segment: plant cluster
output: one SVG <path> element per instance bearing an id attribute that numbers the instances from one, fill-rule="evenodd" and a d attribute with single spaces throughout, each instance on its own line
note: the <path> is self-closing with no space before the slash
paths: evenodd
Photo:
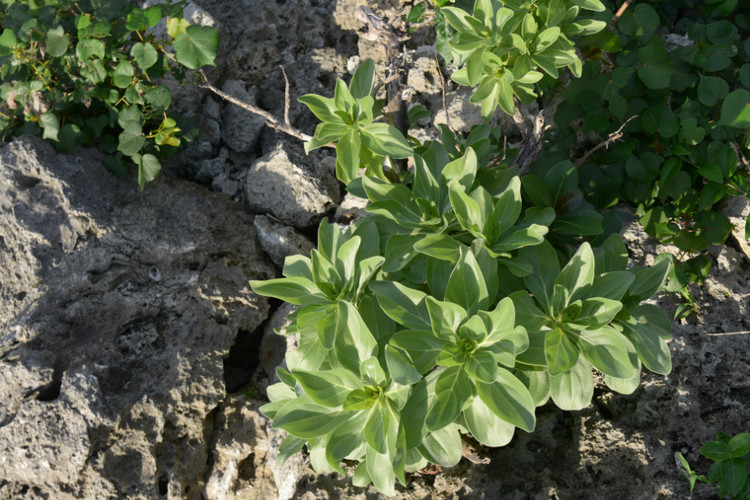
<path id="1" fill-rule="evenodd" d="M 178 116 L 167 116 L 171 103 L 171 91 L 156 81 L 169 71 L 182 80 L 186 70 L 213 64 L 218 47 L 218 33 L 214 28 L 192 25 L 181 16 L 184 3 L 161 3 L 142 9 L 125 0 L 0 0 L 0 24 L 3 28 L 0 37 L 0 139 L 5 140 L 14 135 L 39 134 L 60 149 L 72 151 L 77 144 L 96 146 L 108 154 L 105 166 L 118 174 L 127 175 L 127 156 L 137 167 L 140 188 L 156 177 L 161 167 L 156 154 L 168 154 L 180 145 L 180 137 L 188 139 L 197 132 L 195 124 Z M 163 18 L 166 22 L 166 37 L 157 39 L 152 30 Z"/>
<path id="2" fill-rule="evenodd" d="M 548 166 L 567 159 L 576 160 L 582 194 L 599 211 L 624 201 L 634 206 L 644 228 L 651 236 L 678 247 L 683 254 L 669 257 L 676 266 L 670 280 L 670 290 L 681 292 L 686 301 L 676 313 L 681 316 L 692 312 L 687 284 L 705 279 L 710 267 L 706 247 L 724 243 L 733 226 L 720 211 L 722 201 L 734 195 L 750 196 L 748 161 L 750 103 L 750 39 L 743 35 L 750 27 L 750 9 L 735 0 L 636 3 L 613 20 L 614 3 L 610 1 L 478 2 L 473 6 L 465 1 L 431 0 L 437 8 L 437 46 L 444 58 L 458 67 L 451 78 L 460 85 L 477 86 L 470 100 L 481 103 L 484 118 L 492 116 L 497 106 L 507 113 L 514 113 L 513 96 L 525 103 L 541 95 L 541 107 L 555 109 L 554 126 L 545 136 L 546 147 L 531 171 L 544 175 Z M 577 78 L 569 82 L 558 79 L 557 70 L 566 65 Z M 594 19 L 574 19 L 581 8 L 597 12 Z M 426 9 L 423 1 L 410 15 L 419 20 Z M 577 59 L 570 39 L 574 40 L 583 60 Z M 750 220 L 745 223 L 745 237 L 750 239 Z M 544 63 L 548 51 L 556 56 Z M 526 81 L 532 74 L 536 88 Z M 547 47 L 547 38 L 556 40 Z"/>
<path id="3" fill-rule="evenodd" d="M 483 0 L 474 2 L 471 14 L 458 6 L 450 6 L 448 0 L 436 1 L 441 18 L 450 28 L 444 25 L 438 46 L 444 58 L 460 68 L 451 75 L 451 79 L 460 85 L 476 87 L 470 101 L 481 103 L 483 118 L 490 119 L 498 106 L 505 112 L 512 115 L 515 110 L 514 97 L 527 104 L 538 97 L 534 87 L 546 74 L 556 80 L 561 69 L 567 68 L 576 76 L 581 76 L 582 64 L 576 53 L 576 48 L 570 37 L 587 35 L 600 32 L 607 25 L 602 21 L 589 18 L 578 18 L 581 10 L 604 11 L 606 7 L 598 0 L 557 0 L 546 2 L 523 0 L 503 1 Z"/>
<path id="4" fill-rule="evenodd" d="M 306 446 L 318 472 L 343 471 L 342 461 L 355 461 L 354 484 L 362 486 L 372 483 L 383 493 L 393 494 L 396 480 L 406 485 L 406 473 L 420 470 L 430 463 L 449 467 L 462 457 L 462 434 L 469 434 L 486 446 L 504 446 L 518 428 L 531 433 L 535 426 L 535 408 L 551 400 L 560 408 L 574 410 L 588 406 L 594 393 L 594 368 L 602 373 L 606 384 L 616 392 L 631 393 L 638 386 L 642 366 L 662 375 L 670 372 L 670 321 L 658 307 L 641 303 L 659 289 L 671 268 L 667 259 L 650 268 L 629 267 L 624 242 L 594 212 L 584 227 L 557 202 L 576 198 L 578 179 L 571 162 L 562 162 L 536 181 L 534 196 L 525 195 L 517 167 L 491 162 L 493 138 L 489 127 L 481 127 L 465 138 L 452 138 L 445 129 L 444 141 L 408 142 L 396 128 L 373 122 L 374 66 L 369 60 L 357 69 L 349 87 L 338 81 L 333 101 L 310 95 L 300 98 L 322 121 L 309 148 L 337 141 L 337 172 L 352 175 L 365 166 L 365 175 L 347 184 L 368 198 L 370 215 L 345 228 L 323 222 L 318 232 L 318 248 L 308 257 L 287 257 L 282 278 L 250 282 L 255 292 L 298 305 L 285 332 L 299 337 L 299 348 L 286 356 L 286 369 L 278 369 L 279 382 L 267 388 L 270 402 L 260 410 L 289 435 L 279 449 L 282 462 Z M 414 167 L 401 173 L 382 168 L 383 159 L 408 156 Z M 342 137 L 345 142 L 361 144 L 360 156 L 341 154 Z M 378 154 L 380 164 L 373 169 L 368 159 Z"/>
<path id="5" fill-rule="evenodd" d="M 708 442 L 699 449 L 701 454 L 714 462 L 709 471 L 708 476 L 698 475 L 691 469 L 687 461 L 679 451 L 676 456 L 682 468 L 682 473 L 690 481 L 690 491 L 693 491 L 696 481 L 700 481 L 709 484 L 716 483 L 718 497 L 723 498 L 730 496 L 736 500 L 747 500 L 750 496 L 750 479 L 747 468 L 750 461 L 750 433 L 743 433 L 733 436 L 723 433 L 717 433 L 717 440 Z"/>
<path id="6" fill-rule="evenodd" d="M 623 201 L 631 204 L 648 234 L 681 250 L 673 282 L 675 289 L 706 277 L 711 263 L 704 252 L 709 245 L 724 244 L 733 226 L 721 210 L 721 202 L 734 195 L 750 196 L 748 180 L 748 130 L 750 126 L 750 39 L 746 35 L 750 27 L 750 8 L 735 1 L 636 3 L 622 14 L 613 29 L 583 38 L 579 43 L 584 59 L 582 76 L 563 87 L 556 83 L 548 86 L 548 97 L 560 100 L 554 118 L 557 126 L 548 133 L 548 146 L 539 158 L 537 170 L 544 170 L 543 165 L 570 157 L 570 151 L 581 146 L 581 134 L 602 141 L 622 129 L 622 138 L 587 156 L 579 150 L 580 187 L 589 201 L 600 210 Z M 745 224 L 745 237 L 750 239 L 750 221 Z M 583 142 L 584 149 L 593 148 L 592 142 Z M 599 14 L 606 21 L 610 12 Z"/>

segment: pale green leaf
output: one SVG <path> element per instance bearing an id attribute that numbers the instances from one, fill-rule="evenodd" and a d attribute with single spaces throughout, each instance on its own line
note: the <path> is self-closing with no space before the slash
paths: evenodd
<path id="1" fill-rule="evenodd" d="M 564 410 L 576 411 L 584 408 L 590 404 L 594 389 L 594 384 L 590 364 L 583 356 L 579 356 L 576 365 L 570 370 L 558 375 L 551 376 L 551 396 L 555 404 L 560 408 Z"/>
<path id="2" fill-rule="evenodd" d="M 480 383 L 476 384 L 477 393 L 488 408 L 496 415 L 502 419 L 528 432 L 532 432 L 535 428 L 536 420 L 534 410 L 535 406 L 533 398 L 524 384 L 508 370 L 498 367 L 496 381 L 490 384 Z"/>

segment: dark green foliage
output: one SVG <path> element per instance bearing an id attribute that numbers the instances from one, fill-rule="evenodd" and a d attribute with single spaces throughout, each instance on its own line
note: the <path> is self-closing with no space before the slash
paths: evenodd
<path id="1" fill-rule="evenodd" d="M 750 463 L 750 433 L 743 433 L 733 436 L 723 433 L 717 433 L 717 440 L 708 442 L 701 447 L 700 452 L 703 456 L 715 462 L 710 468 L 707 476 L 697 475 L 690 467 L 687 461 L 679 452 L 676 455 L 683 469 L 682 473 L 690 481 L 690 492 L 694 487 L 697 480 L 710 484 L 716 484 L 716 492 L 721 499 L 729 496 L 736 500 L 747 500 L 750 496 L 750 477 L 748 473 L 748 463 Z"/>
<path id="2" fill-rule="evenodd" d="M 126 176 L 128 168 L 124 158 L 128 156 L 137 169 L 140 188 L 157 176 L 161 167 L 156 155 L 171 153 L 189 131 L 180 129 L 174 117 L 166 116 L 172 102 L 169 88 L 151 81 L 172 70 L 179 79 L 185 76 L 182 66 L 192 69 L 213 63 L 218 47 L 218 33 L 212 28 L 190 25 L 182 18 L 182 4 L 157 4 L 145 9 L 136 8 L 131 2 L 88 0 L 79 1 L 59 0 L 29 1 L 1 0 L 0 23 L 0 139 L 7 140 L 14 135 L 39 134 L 61 150 L 72 151 L 77 144 L 96 146 L 108 154 L 107 169 Z M 168 18 L 168 38 L 156 40 L 150 30 L 163 18 Z"/>
<path id="3" fill-rule="evenodd" d="M 613 29 L 580 40 L 585 59 L 581 77 L 560 90 L 561 103 L 555 115 L 556 130 L 548 135 L 548 148 L 539 158 L 537 170 L 544 171 L 549 161 L 578 148 L 573 154 L 582 157 L 596 142 L 581 143 L 571 127 L 580 127 L 581 132 L 603 141 L 622 128 L 622 138 L 586 158 L 579 166 L 580 189 L 599 210 L 624 200 L 633 205 L 646 231 L 661 241 L 673 243 L 683 252 L 679 264 L 682 276 L 700 280 L 704 252 L 708 246 L 723 244 L 733 227 L 720 210 L 722 200 L 734 195 L 750 195 L 747 166 L 750 119 L 750 93 L 746 89 L 750 73 L 747 31 L 750 9 L 735 2 L 679 2 L 658 2 L 653 4 L 637 3 L 625 11 Z M 602 20 L 610 21 L 612 12 L 599 14 Z"/>

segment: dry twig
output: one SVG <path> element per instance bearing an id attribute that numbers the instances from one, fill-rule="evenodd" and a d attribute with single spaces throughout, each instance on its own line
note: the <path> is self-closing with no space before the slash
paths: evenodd
<path id="1" fill-rule="evenodd" d="M 399 59 L 404 63 L 401 47 L 402 43 L 405 39 L 396 34 L 395 29 L 366 6 L 359 6 L 354 15 L 364 24 L 363 28 L 359 33 L 360 37 L 367 40 L 378 42 L 383 45 L 385 52 L 385 62 L 386 70 L 392 73 L 386 75 L 386 105 L 383 110 L 385 114 L 389 116 L 389 121 L 405 135 L 408 131 L 408 118 L 404 104 L 401 98 L 401 89 L 404 72 L 398 63 Z"/>
<path id="2" fill-rule="evenodd" d="M 742 152 L 739 145 L 735 141 L 731 141 L 730 145 L 733 151 L 737 157 L 739 165 L 741 165 L 746 171 L 750 171 L 750 165 L 747 159 Z"/>
<path id="3" fill-rule="evenodd" d="M 435 60 L 438 73 L 441 83 L 442 104 L 446 119 L 446 124 L 455 137 L 457 135 L 455 131 L 452 126 L 446 103 L 446 84 L 444 76 L 440 67 L 440 62 L 437 53 L 435 53 Z"/>
<path id="4" fill-rule="evenodd" d="M 544 133 L 550 125 L 546 123 L 545 114 L 545 110 L 541 110 L 538 114 L 532 115 L 526 108 L 522 108 L 520 101 L 515 97 L 515 112 L 512 117 L 516 125 L 520 130 L 523 140 L 516 155 L 514 162 L 518 167 L 521 175 L 526 174 L 540 153 L 542 148 L 542 137 Z"/>
<path id="5" fill-rule="evenodd" d="M 312 137 L 296 129 L 289 124 L 288 113 L 289 104 L 288 87 L 287 88 L 287 93 L 285 97 L 285 109 L 284 114 L 286 123 L 282 123 L 276 118 L 265 110 L 244 102 L 222 91 L 210 84 L 202 71 L 198 71 L 204 82 L 200 87 L 207 89 L 223 99 L 265 119 L 266 125 L 303 141 L 310 141 Z"/>
<path id="6" fill-rule="evenodd" d="M 599 150 L 603 148 L 607 148 L 613 143 L 623 137 L 623 130 L 626 125 L 631 121 L 639 115 L 633 115 L 628 119 L 615 131 L 610 134 L 606 140 L 598 144 L 593 148 L 585 153 L 584 156 L 575 162 L 576 167 L 580 166 L 592 155 Z"/>
<path id="7" fill-rule="evenodd" d="M 614 28 L 617 22 L 622 15 L 628 7 L 631 4 L 633 0 L 625 0 L 625 1 L 618 10 L 613 17 L 609 25 L 609 28 L 612 29 Z"/>
<path id="8" fill-rule="evenodd" d="M 284 68 L 282 64 L 280 67 L 285 81 L 285 96 L 284 105 L 285 103 L 284 112 L 284 122 L 286 126 L 292 128 L 291 123 L 289 118 L 290 100 L 290 88 L 289 81 Z"/>

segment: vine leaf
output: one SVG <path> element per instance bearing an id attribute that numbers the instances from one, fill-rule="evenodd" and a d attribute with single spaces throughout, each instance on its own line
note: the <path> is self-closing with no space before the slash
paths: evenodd
<path id="1" fill-rule="evenodd" d="M 178 35 L 174 41 L 174 45 L 177 61 L 190 69 L 196 69 L 202 66 L 207 65 L 215 66 L 214 60 L 218 51 L 219 39 L 218 31 L 212 28 L 201 26 L 193 25 L 187 27 L 184 33 Z"/>

